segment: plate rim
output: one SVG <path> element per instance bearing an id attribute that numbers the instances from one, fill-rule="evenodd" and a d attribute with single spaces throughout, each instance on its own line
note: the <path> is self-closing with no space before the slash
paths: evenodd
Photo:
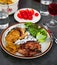
<path id="1" fill-rule="evenodd" d="M 0 45 L 3 50 L 8 54 L 11 56 L 15 57 L 15 58 L 28 59 L 32 59 L 40 57 L 44 55 L 49 51 L 50 51 L 50 49 L 52 48 L 53 42 L 53 38 L 52 41 L 50 43 L 49 47 L 47 48 L 48 49 L 43 52 L 44 53 L 40 53 L 37 55 L 32 57 L 28 57 L 15 55 L 7 51 L 3 45 L 2 41 L 2 37 L 5 31 L 12 26 L 19 24 L 17 23 L 15 24 L 14 24 L 3 30 L 0 37 Z M 51 32 L 48 32 L 51 37 L 53 35 L 49 33 Z M 46 29 L 42 26 L 46 31 L 48 29 Z M 21 22 L 20 24 L 22 24 Z"/>

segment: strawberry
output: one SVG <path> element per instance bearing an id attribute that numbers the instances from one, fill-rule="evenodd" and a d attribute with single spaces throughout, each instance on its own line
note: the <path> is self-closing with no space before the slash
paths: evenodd
<path id="1" fill-rule="evenodd" d="M 33 16 L 32 15 L 31 11 L 30 10 L 28 14 L 29 15 Z"/>
<path id="2" fill-rule="evenodd" d="M 24 19 L 28 19 L 28 17 L 25 13 L 23 16 Z"/>
<path id="3" fill-rule="evenodd" d="M 24 10 L 20 10 L 18 14 L 17 15 L 18 17 L 22 19 L 22 18 L 28 20 L 26 19 L 31 20 L 33 19 L 34 11 L 33 9 L 30 10 L 28 9 Z M 38 13 L 35 13 L 35 16 L 38 16 Z"/>
<path id="4" fill-rule="evenodd" d="M 18 17 L 22 19 L 22 15 L 19 13 L 18 12 L 17 17 Z"/>
<path id="5" fill-rule="evenodd" d="M 24 10 L 22 14 L 22 15 L 24 19 L 28 19 L 28 17 L 26 11 Z"/>
<path id="6" fill-rule="evenodd" d="M 33 15 L 31 14 L 30 10 L 27 9 L 25 10 L 28 17 Z"/>
<path id="7" fill-rule="evenodd" d="M 31 16 L 29 16 L 28 19 L 31 20 L 34 18 Z"/>
<path id="8" fill-rule="evenodd" d="M 24 11 L 25 10 L 20 10 L 20 13 L 23 13 Z"/>
<path id="9" fill-rule="evenodd" d="M 27 15 L 29 12 L 29 10 L 27 9 L 25 11 Z"/>
<path id="10" fill-rule="evenodd" d="M 23 17 L 24 13 L 25 15 L 24 10 L 20 10 L 20 13 Z"/>
<path id="11" fill-rule="evenodd" d="M 32 9 L 31 8 L 30 12 L 33 16 L 34 13 L 34 10 Z"/>
<path id="12" fill-rule="evenodd" d="M 35 13 L 36 18 L 39 14 L 37 13 Z"/>

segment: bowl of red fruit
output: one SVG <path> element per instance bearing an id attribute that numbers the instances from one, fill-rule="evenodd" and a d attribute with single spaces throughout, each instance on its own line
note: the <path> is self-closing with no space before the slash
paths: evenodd
<path id="1" fill-rule="evenodd" d="M 41 17 L 40 13 L 36 10 L 31 8 L 21 8 L 23 9 L 19 9 L 16 13 L 15 11 L 14 17 L 17 22 L 30 22 L 35 23 L 39 21 Z"/>

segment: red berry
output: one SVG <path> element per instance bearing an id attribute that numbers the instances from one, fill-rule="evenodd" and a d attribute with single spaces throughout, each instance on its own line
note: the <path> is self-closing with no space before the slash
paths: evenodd
<path id="1" fill-rule="evenodd" d="M 27 20 L 32 20 L 33 19 L 34 11 L 33 9 L 30 10 L 28 9 L 24 10 L 20 10 L 18 14 L 17 15 L 18 17 L 22 19 L 22 18 L 26 20 L 29 19 Z"/>
<path id="2" fill-rule="evenodd" d="M 27 9 L 25 11 L 27 15 L 29 12 L 29 10 Z"/>
<path id="3" fill-rule="evenodd" d="M 24 10 L 20 10 L 20 13 L 23 17 L 24 13 L 25 15 Z"/>
<path id="4" fill-rule="evenodd" d="M 27 19 L 29 19 L 29 16 L 32 16 L 29 10 L 27 9 L 26 8 L 25 12 L 27 16 Z"/>
<path id="5" fill-rule="evenodd" d="M 28 19 L 28 17 L 26 11 L 23 12 L 23 17 L 24 19 Z"/>
<path id="6" fill-rule="evenodd" d="M 25 10 L 20 10 L 20 13 L 23 13 L 24 11 Z"/>
<path id="7" fill-rule="evenodd" d="M 20 10 L 20 14 L 22 15 L 23 19 L 27 19 L 27 15 L 25 11 L 26 10 Z"/>
<path id="8" fill-rule="evenodd" d="M 28 19 L 28 16 L 27 15 L 23 15 L 24 20 L 25 19 Z"/>
<path id="9" fill-rule="evenodd" d="M 22 15 L 19 13 L 18 12 L 17 16 L 22 19 Z"/>
<path id="10" fill-rule="evenodd" d="M 28 17 L 29 16 L 32 16 L 32 14 L 30 10 L 27 12 Z"/>
<path id="11" fill-rule="evenodd" d="M 33 16 L 34 13 L 34 10 L 32 9 L 31 8 L 30 12 Z"/>
<path id="12" fill-rule="evenodd" d="M 40 14 L 36 13 L 35 12 L 35 16 L 38 16 Z"/>
<path id="13" fill-rule="evenodd" d="M 31 16 L 29 16 L 28 19 L 31 20 L 34 18 Z"/>

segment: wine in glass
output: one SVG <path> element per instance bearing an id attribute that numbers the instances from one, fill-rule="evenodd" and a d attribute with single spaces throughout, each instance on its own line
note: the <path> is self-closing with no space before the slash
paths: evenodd
<path id="1" fill-rule="evenodd" d="M 48 10 L 50 14 L 52 17 L 51 21 L 48 23 L 47 24 L 48 27 L 53 27 L 57 26 L 57 22 L 54 18 L 54 16 L 57 16 L 57 3 L 52 3 L 48 6 Z"/>

